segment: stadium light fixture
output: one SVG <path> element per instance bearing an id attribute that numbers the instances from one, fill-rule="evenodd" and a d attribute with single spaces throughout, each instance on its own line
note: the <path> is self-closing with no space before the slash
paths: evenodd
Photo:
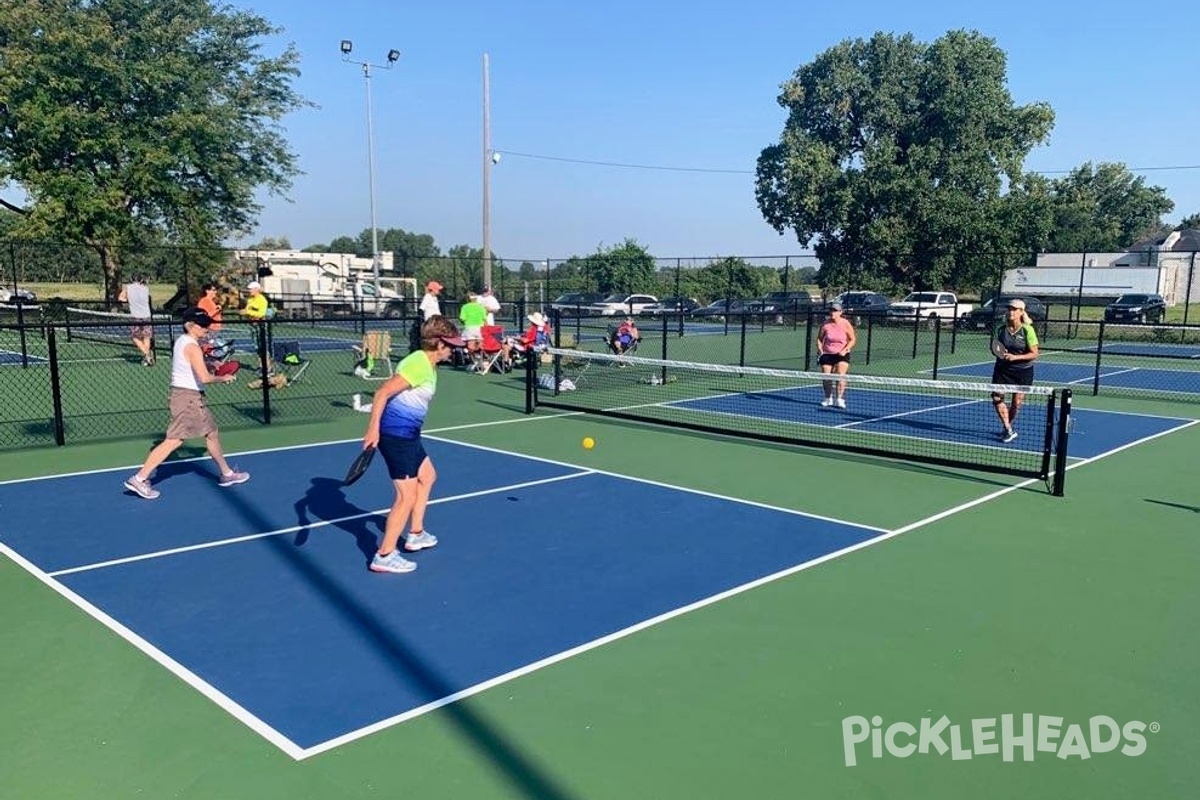
<path id="1" fill-rule="evenodd" d="M 379 282 L 380 260 L 376 214 L 375 163 L 371 86 L 370 81 L 372 68 L 391 69 L 401 54 L 399 50 L 391 49 L 387 52 L 385 64 L 374 64 L 368 61 L 356 61 L 349 58 L 353 45 L 351 40 L 341 40 L 340 48 L 344 62 L 357 65 L 362 68 L 365 86 L 368 145 L 368 161 L 370 216 L 372 239 L 372 261 L 376 303 L 381 295 Z"/>

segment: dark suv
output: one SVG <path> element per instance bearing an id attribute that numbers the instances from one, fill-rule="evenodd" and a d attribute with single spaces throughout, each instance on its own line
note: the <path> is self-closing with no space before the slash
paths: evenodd
<path id="1" fill-rule="evenodd" d="M 841 304 L 844 316 L 849 319 L 857 326 L 870 317 L 885 317 L 890 301 L 887 297 L 879 293 L 867 291 L 847 291 L 835 297 L 833 301 Z"/>
<path id="2" fill-rule="evenodd" d="M 1004 318 L 1006 309 L 1010 300 L 1015 299 L 1020 299 L 1024 301 L 1026 306 L 1026 313 L 1036 325 L 1043 322 L 1047 319 L 1047 311 L 1045 306 L 1038 298 L 1028 297 L 1018 297 L 1010 295 L 1000 295 L 989 300 L 977 307 L 972 309 L 968 314 L 959 318 L 959 323 L 961 327 L 973 330 L 977 329 L 990 330 Z"/>
<path id="3" fill-rule="evenodd" d="M 811 295 L 807 292 L 797 291 L 780 291 L 769 293 L 756 302 L 754 312 L 781 314 L 779 313 L 808 312 L 814 305 Z"/>
<path id="4" fill-rule="evenodd" d="M 1157 294 L 1123 294 L 1114 302 L 1105 307 L 1104 320 L 1110 322 L 1157 323 L 1162 321 L 1166 313 L 1166 304 L 1164 298 Z"/>

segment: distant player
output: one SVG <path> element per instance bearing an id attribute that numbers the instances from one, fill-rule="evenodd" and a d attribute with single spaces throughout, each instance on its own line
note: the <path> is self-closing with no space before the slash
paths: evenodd
<path id="1" fill-rule="evenodd" d="M 1020 299 L 1013 299 L 1008 302 L 1005 320 L 995 329 L 993 337 L 993 351 L 996 357 L 991 383 L 999 385 L 1032 386 L 1034 378 L 1034 361 L 1039 355 L 1039 342 L 1031 319 L 1026 312 L 1025 303 Z M 1011 403 L 1006 406 L 1003 393 L 993 393 L 991 397 L 998 417 L 1002 424 L 1001 440 L 1006 443 L 1014 441 L 1018 435 L 1014 427 L 1016 418 L 1026 394 L 1015 390 L 1011 396 Z"/>
<path id="2" fill-rule="evenodd" d="M 150 293 L 144 277 L 138 275 L 133 278 L 132 282 L 123 287 L 117 300 L 128 304 L 129 312 L 133 320 L 130 330 L 132 341 L 142 356 L 142 365 L 151 367 L 155 361 Z"/>

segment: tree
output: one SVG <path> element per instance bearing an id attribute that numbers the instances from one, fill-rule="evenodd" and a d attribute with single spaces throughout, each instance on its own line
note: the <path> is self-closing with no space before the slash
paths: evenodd
<path id="1" fill-rule="evenodd" d="M 974 279 L 974 266 L 952 256 L 956 252 L 996 250 L 1007 242 L 1000 221 L 1004 180 L 1019 181 L 1024 157 L 1052 130 L 1053 113 L 1045 103 L 1015 106 L 1006 86 L 1006 57 L 993 41 L 975 32 L 952 31 L 930 44 L 919 43 L 910 35 L 875 34 L 870 40 L 844 41 L 801 67 L 783 86 L 777 101 L 790 112 L 779 142 L 765 148 L 758 159 L 756 197 L 764 219 L 781 233 L 792 228 L 801 244 L 812 244 L 822 263 L 822 283 L 847 285 L 855 275 L 875 273 L 878 282 L 922 288 Z"/>
<path id="2" fill-rule="evenodd" d="M 1200 229 L 1200 213 L 1196 213 L 1183 218 L 1175 230 Z"/>
<path id="3" fill-rule="evenodd" d="M 620 244 L 609 248 L 598 247 L 596 252 L 583 261 L 583 274 L 603 293 L 648 291 L 656 282 L 654 257 L 634 239 L 628 238 Z"/>
<path id="4" fill-rule="evenodd" d="M 1169 232 L 1170 228 L 1162 223 L 1162 215 L 1170 212 L 1175 206 L 1162 187 L 1147 186 L 1144 178 L 1133 174 L 1121 163 L 1104 163 L 1094 166 L 1089 162 L 1073 170 L 1067 175 L 1052 182 L 1050 209 L 1053 217 L 1043 249 L 1053 252 L 1119 252 L 1148 235 Z"/>
<path id="5" fill-rule="evenodd" d="M 255 196 L 259 189 L 282 194 L 298 171 L 278 123 L 285 114 L 308 104 L 290 88 L 297 71 L 298 53 L 290 46 L 275 58 L 262 56 L 260 39 L 280 32 L 260 16 L 203 0 L 0 0 L 0 187 L 13 180 L 30 197 L 27 208 L 1 198 L 0 204 L 22 213 L 20 236 L 86 244 L 100 254 L 110 298 L 118 292 L 123 254 L 160 243 L 200 248 L 214 247 L 227 237 L 248 233 L 261 206 Z"/>

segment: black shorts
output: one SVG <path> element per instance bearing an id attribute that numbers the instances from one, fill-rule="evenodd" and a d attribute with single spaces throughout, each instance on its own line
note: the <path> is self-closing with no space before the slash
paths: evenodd
<path id="1" fill-rule="evenodd" d="M 818 360 L 818 365 L 823 366 L 828 366 L 833 367 L 840 363 L 849 363 L 850 359 L 849 354 L 838 354 L 820 354 Z"/>
<path id="2" fill-rule="evenodd" d="M 1001 385 L 1032 386 L 1034 378 L 1034 369 L 1031 363 L 1018 365 L 1009 362 L 997 360 L 993 370 L 991 383 Z"/>
<path id="3" fill-rule="evenodd" d="M 394 480 L 403 480 L 417 477 L 418 471 L 427 456 L 420 437 L 410 439 L 386 434 L 381 434 L 377 450 L 383 458 L 387 466 L 390 478 Z"/>

